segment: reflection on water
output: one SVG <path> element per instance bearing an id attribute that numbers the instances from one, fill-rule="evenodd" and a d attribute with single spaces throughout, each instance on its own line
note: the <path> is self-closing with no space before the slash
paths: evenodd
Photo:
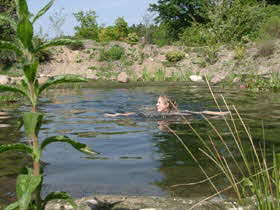
<path id="1" fill-rule="evenodd" d="M 47 118 L 40 135 L 42 139 L 49 136 L 58 135 L 66 135 L 88 145 L 102 154 L 93 158 L 76 151 L 66 144 L 51 144 L 43 154 L 43 161 L 47 163 L 45 167 L 45 176 L 44 194 L 58 190 L 68 191 L 74 196 L 78 197 L 95 193 L 110 194 L 155 195 L 172 195 L 192 197 L 207 195 L 212 192 L 211 188 L 207 183 L 191 186 L 169 187 L 176 184 L 195 182 L 205 179 L 201 171 L 173 134 L 165 129 L 166 120 L 158 120 L 134 116 L 112 118 L 104 117 L 104 113 L 129 112 L 138 112 L 145 107 L 153 107 L 156 102 L 158 95 L 165 94 L 175 98 L 180 108 L 196 111 L 207 110 L 217 110 L 207 88 L 184 86 L 167 85 L 157 87 L 89 88 L 85 88 L 77 90 L 67 89 L 52 91 L 42 100 L 41 111 L 47 112 Z M 260 95 L 253 94 L 245 91 L 235 90 L 213 89 L 221 102 L 220 94 L 223 94 L 229 104 L 235 104 L 253 133 L 256 140 L 263 140 L 263 126 L 265 131 L 265 139 L 270 142 L 279 143 L 278 134 L 280 111 L 280 99 L 279 94 L 275 93 Z M 20 154 L 1 154 L 1 163 L 0 180 L 5 189 L 0 192 L 0 199 L 8 197 L 7 192 L 13 192 L 13 186 L 8 183 L 13 181 L 18 171 L 18 167 L 22 165 Z M 186 124 L 177 122 L 170 125 L 183 140 L 188 147 L 198 156 L 202 166 L 206 168 L 210 175 L 216 173 L 216 168 L 210 164 L 207 158 L 199 153 L 198 149 L 202 146 L 195 135 Z M 1 134 L 0 139 L 1 143 L 15 142 L 24 140 L 20 132 L 15 132 L 15 119 L 4 119 L 11 120 L 12 128 L 0 128 Z M 215 132 L 198 116 L 194 116 L 191 121 L 192 125 L 205 138 L 212 137 L 215 142 Z M 225 127 L 223 119 L 214 119 L 213 124 L 218 127 L 230 147 L 234 145 L 229 132 Z M 222 186 L 227 184 L 223 178 L 219 178 L 215 181 Z M 245 137 L 245 147 L 249 147 Z M 224 156 L 229 155 L 224 150 Z M 246 133 L 240 132 L 241 137 Z M 221 148 L 217 140 L 217 146 Z"/>

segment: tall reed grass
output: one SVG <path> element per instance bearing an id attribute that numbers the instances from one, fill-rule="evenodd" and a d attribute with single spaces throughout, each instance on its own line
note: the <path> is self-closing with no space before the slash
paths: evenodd
<path id="1" fill-rule="evenodd" d="M 203 138 L 187 119 L 182 115 L 183 119 L 186 123 L 196 135 L 202 146 L 199 148 L 200 154 L 206 156 L 217 167 L 217 175 L 215 176 L 210 176 L 207 172 L 207 168 L 201 165 L 198 158 L 193 151 L 191 151 L 181 138 L 167 125 L 167 127 L 177 138 L 199 167 L 216 192 L 193 206 L 191 209 L 195 208 L 203 202 L 216 196 L 220 196 L 227 191 L 231 190 L 235 194 L 235 198 L 240 205 L 243 205 L 245 200 L 249 200 L 249 204 L 250 208 L 265 210 L 271 210 L 280 209 L 280 155 L 273 149 L 272 155 L 268 155 L 267 151 L 265 147 L 265 142 L 258 143 L 254 140 L 248 127 L 245 123 L 240 114 L 234 105 L 229 106 L 223 96 L 221 96 L 223 102 L 223 106 L 230 112 L 227 116 L 222 116 L 231 138 L 231 143 L 223 137 L 222 132 L 214 125 L 213 121 L 206 116 L 201 114 L 203 118 L 208 124 L 214 132 L 216 136 L 208 136 L 208 139 Z M 217 176 L 222 176 L 227 180 L 227 186 L 222 189 L 212 180 Z M 208 87 L 218 109 L 222 111 L 221 105 L 218 102 L 207 80 Z M 241 137 L 240 132 L 246 133 L 245 137 Z M 249 151 L 245 147 L 249 142 L 250 147 Z M 217 146 L 222 144 L 222 148 Z"/>

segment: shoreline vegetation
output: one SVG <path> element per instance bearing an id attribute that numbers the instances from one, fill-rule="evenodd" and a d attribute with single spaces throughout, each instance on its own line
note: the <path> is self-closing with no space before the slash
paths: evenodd
<path id="1" fill-rule="evenodd" d="M 84 144 L 73 140 L 66 136 L 55 136 L 46 139 L 39 144 L 38 138 L 44 115 L 38 111 L 40 94 L 51 86 L 64 83 L 87 82 L 87 79 L 117 81 L 123 83 L 131 82 L 190 81 L 210 86 L 208 80 L 213 85 L 220 84 L 226 86 L 235 85 L 239 87 L 258 91 L 269 90 L 276 90 L 280 88 L 280 11 L 278 3 L 273 1 L 241 0 L 230 0 L 221 2 L 205 1 L 183 1 L 185 7 L 179 6 L 182 10 L 177 12 L 178 5 L 170 5 L 168 0 L 163 0 L 151 5 L 149 11 L 158 12 L 155 23 L 147 17 L 145 23 L 129 27 L 123 17 L 117 18 L 114 26 L 104 26 L 98 25 L 96 12 L 92 11 L 73 13 L 80 26 L 75 27 L 75 34 L 72 38 L 64 36 L 58 24 L 64 17 L 52 16 L 54 29 L 57 34 L 56 38 L 51 40 L 41 35 L 34 35 L 33 30 L 33 23 L 52 7 L 52 0 L 34 16 L 30 16 L 26 0 L 7 1 L 3 0 L 0 3 L 4 9 L 0 17 L 0 31 L 4 31 L 0 36 L 0 91 L 5 92 L 9 91 L 25 97 L 30 103 L 30 111 L 23 113 L 23 123 L 28 143 L 21 143 L 0 145 L 0 152 L 5 152 L 11 150 L 19 150 L 32 157 L 33 161 L 33 168 L 27 168 L 17 178 L 17 187 L 16 191 L 17 201 L 9 205 L 6 209 L 20 209 L 25 210 L 32 209 L 45 210 L 50 200 L 64 199 L 76 209 L 76 204 L 66 192 L 54 192 L 42 199 L 41 192 L 44 177 L 40 161 L 43 150 L 48 144 L 58 142 L 68 143 L 81 152 L 92 155 L 99 155 Z M 274 152 L 269 163 L 264 149 L 256 152 L 256 147 L 251 135 L 238 112 L 234 109 L 238 120 L 242 125 L 241 129 L 245 131 L 252 147 L 251 163 L 244 152 L 238 130 L 232 115 L 225 121 L 233 138 L 233 142 L 238 148 L 238 153 L 244 164 L 244 170 L 233 155 L 234 151 L 228 150 L 229 157 L 225 157 L 215 146 L 214 137 L 210 137 L 211 148 L 201 139 L 205 147 L 201 152 L 214 162 L 227 179 L 229 184 L 228 188 L 233 188 L 240 202 L 246 197 L 253 198 L 251 202 L 259 209 L 279 209 L 280 184 L 279 173 L 279 156 Z M 1 95 L 0 100 L 14 102 L 15 98 L 9 95 Z M 218 130 L 213 126 L 219 140 L 228 148 Z M 232 162 L 239 171 L 237 176 L 230 166 Z M 98 199 L 94 199 L 92 204 L 103 204 Z M 218 196 L 222 193 L 213 184 Z M 113 205 L 120 203 L 120 200 L 108 204 Z M 211 184 L 211 178 L 206 175 L 206 177 Z M 199 205 L 199 202 L 189 208 Z M 108 205 L 105 199 L 104 205 Z"/>

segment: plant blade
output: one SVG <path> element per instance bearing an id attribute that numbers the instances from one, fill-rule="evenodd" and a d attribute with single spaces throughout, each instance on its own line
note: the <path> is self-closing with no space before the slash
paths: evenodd
<path id="1" fill-rule="evenodd" d="M 39 185 L 41 182 L 42 177 L 40 176 L 35 176 L 31 174 L 27 174 L 29 175 L 20 175 L 17 177 L 16 188 L 17 199 L 18 199 L 20 210 L 27 210 L 31 201 L 32 195 L 32 194 Z"/>
<path id="2" fill-rule="evenodd" d="M 26 65 L 24 65 L 23 70 L 26 77 L 30 83 L 33 83 L 36 77 L 38 66 L 39 62 L 36 60 L 35 59 L 34 63 Z"/>
<path id="3" fill-rule="evenodd" d="M 14 44 L 10 42 L 6 41 L 0 41 L 0 49 L 3 50 L 7 50 L 12 51 L 16 53 L 16 55 L 20 56 L 24 53 L 19 49 L 21 48 L 19 48 Z"/>
<path id="4" fill-rule="evenodd" d="M 15 0 L 16 4 L 16 7 L 18 18 L 21 19 L 29 16 L 29 12 L 28 7 L 26 0 Z"/>
<path id="5" fill-rule="evenodd" d="M 43 114 L 36 112 L 25 112 L 23 115 L 23 120 L 25 129 L 25 133 L 27 137 L 28 138 L 32 138 L 34 134 L 35 134 L 37 137 L 42 123 L 43 118 Z"/>
<path id="6" fill-rule="evenodd" d="M 47 138 L 42 142 L 41 147 L 41 151 L 49 144 L 57 142 L 63 142 L 68 143 L 77 150 L 86 154 L 93 155 L 95 155 L 100 154 L 94 151 L 85 144 L 78 142 L 75 141 L 66 136 L 55 136 Z"/>
<path id="7" fill-rule="evenodd" d="M 31 51 L 33 49 L 33 45 L 32 41 L 33 37 L 33 28 L 32 24 L 26 16 L 25 18 L 23 18 L 19 21 L 17 29 L 17 35 L 18 37 L 26 48 L 27 48 Z"/>
<path id="8" fill-rule="evenodd" d="M 88 82 L 88 80 L 84 78 L 77 75 L 58 75 L 60 76 L 55 76 L 50 78 L 41 86 L 39 90 L 39 94 L 46 89 L 53 85 L 67 83 L 73 83 L 84 82 Z"/>
<path id="9" fill-rule="evenodd" d="M 0 92 L 12 92 L 21 94 L 27 97 L 29 96 L 21 89 L 17 87 L 13 86 L 4 85 L 0 85 Z"/>
<path id="10" fill-rule="evenodd" d="M 17 201 L 7 206 L 4 210 L 18 210 L 19 204 Z"/>
<path id="11" fill-rule="evenodd" d="M 65 192 L 53 192 L 49 194 L 48 194 L 45 199 L 43 203 L 43 210 L 49 201 L 58 199 L 67 201 L 68 202 L 75 208 L 77 208 L 77 206 L 73 199 L 72 198 L 69 193 Z"/>
<path id="12" fill-rule="evenodd" d="M 67 45 L 79 42 L 81 41 L 79 41 L 68 39 L 54 39 L 56 40 L 52 40 L 43 44 L 36 49 L 35 52 L 35 53 L 41 50 L 49 47 L 60 46 Z"/>
<path id="13" fill-rule="evenodd" d="M 10 144 L 0 145 L 0 153 L 12 150 L 18 150 L 23 152 L 28 153 L 32 155 L 33 153 L 33 149 L 29 146 L 21 143 L 17 143 L 15 144 Z"/>
<path id="14" fill-rule="evenodd" d="M 33 19 L 32 22 L 32 24 L 39 18 L 47 12 L 53 4 L 54 2 L 54 0 L 52 0 L 40 10 Z"/>

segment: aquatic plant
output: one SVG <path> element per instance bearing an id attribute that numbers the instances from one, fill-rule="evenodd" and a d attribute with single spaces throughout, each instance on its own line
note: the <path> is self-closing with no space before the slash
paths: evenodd
<path id="1" fill-rule="evenodd" d="M 280 178 L 279 174 L 280 170 L 280 155 L 274 150 L 268 154 L 264 142 L 257 145 L 252 136 L 248 127 L 243 120 L 240 114 L 237 110 L 235 106 L 229 106 L 224 98 L 222 97 L 224 105 L 230 113 L 228 117 L 223 116 L 223 119 L 230 135 L 231 141 L 227 141 L 223 136 L 222 133 L 206 116 L 202 115 L 216 135 L 214 136 L 208 136 L 210 139 L 203 139 L 199 133 L 182 114 L 182 117 L 186 123 L 196 135 L 202 146 L 198 151 L 202 152 L 198 155 L 204 155 L 217 167 L 217 175 L 211 176 L 207 173 L 207 169 L 200 164 L 199 159 L 176 133 L 167 124 L 166 126 L 177 138 L 186 150 L 191 156 L 207 178 L 200 183 L 207 181 L 210 183 L 216 192 L 210 196 L 193 205 L 190 209 L 194 209 L 203 202 L 212 198 L 220 195 L 229 190 L 233 190 L 240 205 L 246 203 L 252 207 L 263 210 L 280 209 Z M 225 178 L 227 186 L 222 189 L 219 189 L 220 186 L 216 185 L 213 180 L 218 176 L 222 176 Z M 221 106 L 217 101 L 211 88 L 208 81 L 207 81 L 211 94 L 219 110 L 221 111 Z M 243 132 L 246 134 L 246 140 L 241 138 L 240 133 Z M 249 144 L 250 148 L 250 152 L 248 154 L 245 147 Z M 222 145 L 222 150 L 219 145 Z"/>
<path id="2" fill-rule="evenodd" d="M 12 150 L 18 150 L 32 157 L 33 163 L 33 169 L 27 168 L 17 177 L 16 190 L 17 201 L 9 205 L 6 210 L 18 209 L 23 210 L 35 209 L 38 210 L 44 209 L 47 203 L 54 199 L 63 199 L 69 202 L 71 205 L 76 206 L 72 199 L 67 193 L 61 192 L 53 192 L 46 196 L 44 200 L 40 196 L 43 179 L 41 172 L 40 162 L 41 156 L 44 150 L 49 144 L 57 142 L 64 142 L 69 144 L 79 151 L 89 154 L 97 154 L 86 145 L 75 141 L 66 136 L 55 136 L 44 139 L 40 145 L 38 140 L 40 129 L 44 119 L 44 115 L 38 111 L 37 107 L 39 102 L 38 100 L 42 92 L 57 84 L 79 82 L 86 82 L 87 80 L 81 77 L 73 75 L 64 75 L 51 77 L 44 84 L 39 84 L 37 74 L 39 63 L 38 59 L 35 54 L 49 47 L 70 44 L 77 41 L 66 39 L 57 39 L 49 41 L 45 43 L 39 43 L 34 41 L 33 30 L 33 25 L 36 21 L 39 18 L 50 9 L 54 1 L 52 0 L 35 15 L 31 17 L 26 0 L 15 0 L 16 4 L 18 20 L 14 20 L 5 16 L 0 16 L 0 19 L 8 22 L 16 33 L 16 39 L 14 42 L 0 41 L 0 49 L 12 51 L 17 55 L 17 59 L 19 66 L 23 71 L 24 77 L 19 85 L 14 86 L 0 85 L 0 91 L 5 92 L 9 91 L 23 96 L 27 98 L 31 105 L 31 112 L 25 112 L 22 117 L 21 125 L 24 125 L 25 135 L 29 141 L 29 145 L 21 143 L 13 144 L 0 145 L 0 152 L 4 152 Z"/>

